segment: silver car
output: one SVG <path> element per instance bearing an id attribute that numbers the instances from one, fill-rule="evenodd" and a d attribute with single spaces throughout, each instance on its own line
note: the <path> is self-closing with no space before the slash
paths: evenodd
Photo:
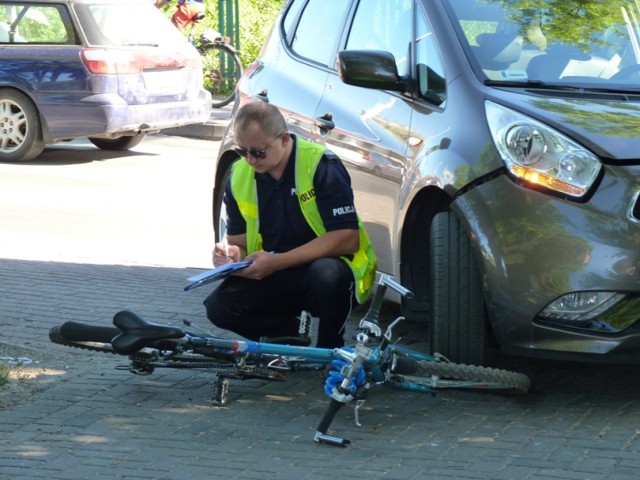
<path id="1" fill-rule="evenodd" d="M 350 172 L 359 212 L 375 245 L 381 271 L 389 273 L 414 292 L 416 298 L 402 303 L 403 314 L 410 320 L 427 323 L 431 348 L 458 362 L 481 364 L 493 344 L 507 352 L 551 358 L 620 361 L 640 361 L 640 11 L 636 2 L 618 0 L 573 2 L 505 0 L 342 0 L 327 8 L 325 0 L 294 0 L 287 2 L 262 53 L 240 81 L 236 106 L 252 101 L 269 101 L 283 112 L 291 132 L 326 146 L 340 156 Z M 218 157 L 214 195 L 214 221 L 220 235 L 224 221 L 221 199 L 229 169 L 236 159 L 233 127 L 227 131 Z"/>

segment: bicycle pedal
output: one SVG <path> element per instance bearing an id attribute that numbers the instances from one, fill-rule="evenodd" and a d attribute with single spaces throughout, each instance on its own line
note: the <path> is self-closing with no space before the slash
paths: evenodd
<path id="1" fill-rule="evenodd" d="M 228 399 L 228 393 L 229 383 L 227 379 L 221 378 L 219 377 L 212 387 L 212 391 L 211 400 L 214 405 L 222 406 L 226 404 Z"/>

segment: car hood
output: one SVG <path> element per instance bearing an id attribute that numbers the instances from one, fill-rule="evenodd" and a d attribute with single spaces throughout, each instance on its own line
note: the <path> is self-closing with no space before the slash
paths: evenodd
<path id="1" fill-rule="evenodd" d="M 543 90 L 531 89 L 514 91 L 503 89 L 494 89 L 495 95 L 488 95 L 489 99 L 529 115 L 564 133 L 602 158 L 624 161 L 640 159 L 640 96 L 631 97 L 623 95 L 564 92 L 557 90 Z"/>

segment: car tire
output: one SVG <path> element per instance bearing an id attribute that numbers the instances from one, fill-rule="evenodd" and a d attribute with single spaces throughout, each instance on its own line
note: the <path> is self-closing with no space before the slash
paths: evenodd
<path id="1" fill-rule="evenodd" d="M 140 133 L 133 136 L 122 136 L 115 138 L 98 138 L 90 137 L 89 141 L 97 147 L 103 150 L 109 150 L 113 151 L 124 150 L 128 150 L 136 146 L 145 138 L 146 134 L 144 133 Z"/>
<path id="2" fill-rule="evenodd" d="M 0 162 L 11 162 L 28 161 L 40 155 L 44 148 L 41 122 L 38 110 L 27 95 L 12 89 L 0 89 Z"/>
<path id="3" fill-rule="evenodd" d="M 442 212 L 435 216 L 431 225 L 430 242 L 431 288 L 431 307 L 429 325 L 429 342 L 432 353 L 439 352 L 453 362 L 474 365 L 483 365 L 488 335 L 488 321 L 482 286 L 480 271 L 471 247 L 469 236 L 454 213 L 450 212 Z"/>
<path id="4" fill-rule="evenodd" d="M 231 174 L 233 163 L 228 165 L 225 171 L 221 181 L 215 191 L 213 201 L 213 217 L 216 242 L 220 242 L 226 235 L 226 212 L 223 200 L 226 186 Z"/>

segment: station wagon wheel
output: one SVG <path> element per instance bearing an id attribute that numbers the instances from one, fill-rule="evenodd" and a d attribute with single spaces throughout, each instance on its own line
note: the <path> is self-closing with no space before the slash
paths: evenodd
<path id="1" fill-rule="evenodd" d="M 109 150 L 113 151 L 122 150 L 128 150 L 136 146 L 145 138 L 146 134 L 144 133 L 140 133 L 133 136 L 122 136 L 115 138 L 98 138 L 90 137 L 89 141 L 97 147 L 103 150 Z"/>
<path id="2" fill-rule="evenodd" d="M 483 365 L 488 333 L 488 322 L 479 268 L 470 245 L 469 236 L 454 213 L 444 211 L 434 217 L 431 227 L 430 249 L 431 267 L 431 313 L 429 323 L 429 337 L 431 352 L 441 353 L 454 362 L 476 365 Z"/>
<path id="3" fill-rule="evenodd" d="M 28 161 L 38 156 L 44 148 L 41 125 L 39 114 L 33 102 L 24 94 L 15 90 L 7 89 L 0 89 L 0 161 L 9 162 Z"/>

